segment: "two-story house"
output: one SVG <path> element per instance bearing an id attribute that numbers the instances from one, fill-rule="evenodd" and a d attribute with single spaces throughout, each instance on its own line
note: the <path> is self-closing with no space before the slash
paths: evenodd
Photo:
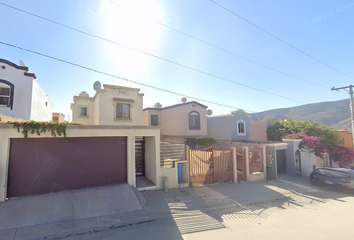
<path id="1" fill-rule="evenodd" d="M 87 125 L 143 125 L 142 108 L 144 94 L 140 93 L 140 89 L 118 86 L 103 84 L 103 89 L 98 89 L 93 97 L 91 97 L 84 91 L 79 94 L 79 96 L 74 96 L 74 103 L 71 104 L 72 114 L 72 122 L 79 123 L 83 123 Z"/>
<path id="2" fill-rule="evenodd" d="M 240 109 L 241 110 L 232 111 L 230 115 L 215 116 L 207 118 L 207 128 L 208 136 L 217 140 L 239 141 L 250 140 L 250 117 L 245 111 Z"/>
<path id="3" fill-rule="evenodd" d="M 190 145 L 195 145 L 195 139 L 205 137 L 207 134 L 207 127 L 206 112 L 207 106 L 201 104 L 195 101 L 191 101 L 166 107 L 162 107 L 161 104 L 155 104 L 154 108 L 147 108 L 143 110 L 143 124 L 147 126 L 161 126 L 161 140 L 170 140 L 178 142 L 182 142 L 186 141 Z"/>
<path id="4" fill-rule="evenodd" d="M 27 67 L 21 62 L 21 67 L 9 61 L 0 58 L 0 114 L 7 116 L 26 120 L 47 121 L 52 121 L 52 112 L 53 104 L 47 95 L 39 85 L 36 80 L 36 76 L 32 73 L 28 73 L 29 68 Z"/>

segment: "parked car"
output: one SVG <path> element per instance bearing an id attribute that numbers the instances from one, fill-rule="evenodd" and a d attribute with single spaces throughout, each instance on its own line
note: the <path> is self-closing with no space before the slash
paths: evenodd
<path id="1" fill-rule="evenodd" d="M 354 190 L 354 170 L 350 169 L 343 168 L 327 167 L 321 167 L 316 169 L 312 172 L 310 176 L 310 180 L 312 184 L 325 185 L 341 188 L 347 189 Z"/>

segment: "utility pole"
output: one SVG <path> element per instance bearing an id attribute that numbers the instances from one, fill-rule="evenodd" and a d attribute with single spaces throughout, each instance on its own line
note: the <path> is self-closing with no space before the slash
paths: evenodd
<path id="1" fill-rule="evenodd" d="M 354 148 L 354 106 L 353 89 L 353 85 L 349 85 L 349 86 L 337 88 L 332 87 L 331 91 L 332 90 L 336 90 L 337 91 L 343 89 L 347 91 L 348 92 L 347 88 L 349 88 L 350 99 L 350 103 L 351 119 L 352 132 L 353 144 L 353 150 Z"/>

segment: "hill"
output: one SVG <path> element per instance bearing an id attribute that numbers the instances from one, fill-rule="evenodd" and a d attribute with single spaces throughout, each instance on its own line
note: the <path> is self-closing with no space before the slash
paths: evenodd
<path id="1" fill-rule="evenodd" d="M 351 129 L 350 114 L 350 110 L 349 106 L 351 100 L 347 99 L 336 101 L 324 102 L 303 105 L 289 108 L 284 108 L 269 110 L 263 112 L 255 113 L 251 113 L 251 122 L 255 119 L 260 121 L 268 119 L 289 119 L 301 121 L 307 120 L 311 120 L 318 123 L 332 127 L 335 129 L 341 129 L 346 128 Z"/>

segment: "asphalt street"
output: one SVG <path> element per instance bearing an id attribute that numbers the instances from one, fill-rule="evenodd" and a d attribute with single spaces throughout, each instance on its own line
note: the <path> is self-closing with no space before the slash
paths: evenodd
<path id="1" fill-rule="evenodd" d="M 64 237 L 61 239 L 74 240 L 104 239 L 102 240 L 119 239 L 222 239 L 269 239 L 273 240 L 282 239 L 344 239 L 352 237 L 352 212 L 354 212 L 354 201 L 353 194 L 341 191 L 336 191 L 322 188 L 310 194 L 296 194 L 290 197 L 255 203 L 250 205 L 230 204 L 221 207 L 208 210 L 188 209 L 186 203 L 180 202 L 166 203 L 170 209 L 171 216 L 163 218 L 135 224 L 105 229 L 97 232 L 93 231 Z"/>

